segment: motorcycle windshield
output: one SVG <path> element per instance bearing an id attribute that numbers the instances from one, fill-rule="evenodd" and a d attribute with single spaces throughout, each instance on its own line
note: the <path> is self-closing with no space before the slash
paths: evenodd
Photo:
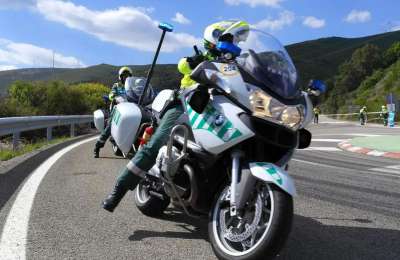
<path id="1" fill-rule="evenodd" d="M 241 54 L 237 59 L 238 65 L 252 77 L 258 83 L 257 86 L 266 91 L 270 90 L 284 99 L 295 99 L 301 96 L 301 92 L 296 84 L 297 76 L 297 71 L 290 57 L 282 44 L 275 38 L 271 35 L 256 29 L 250 29 L 246 34 L 242 36 L 237 45 L 243 50 Z"/>

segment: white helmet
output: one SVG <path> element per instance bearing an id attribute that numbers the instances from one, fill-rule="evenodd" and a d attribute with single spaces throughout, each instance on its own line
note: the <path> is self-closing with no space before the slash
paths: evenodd
<path id="1" fill-rule="evenodd" d="M 249 30 L 249 23 L 242 21 L 224 21 L 215 23 L 207 27 L 204 32 L 204 47 L 207 49 L 211 49 L 215 47 L 218 42 L 219 37 L 224 34 L 231 33 L 234 37 L 234 43 L 238 43 L 238 42 L 246 40 Z"/>
<path id="2" fill-rule="evenodd" d="M 121 79 L 122 81 L 121 76 L 125 73 L 129 73 L 131 77 L 133 74 L 133 73 L 131 69 L 129 67 L 125 66 L 123 67 L 121 67 L 118 73 L 120 81 Z"/>

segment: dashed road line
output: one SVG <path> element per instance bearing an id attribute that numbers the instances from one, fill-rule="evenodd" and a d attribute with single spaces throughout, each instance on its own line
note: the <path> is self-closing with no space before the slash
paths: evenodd
<path id="1" fill-rule="evenodd" d="M 309 147 L 303 150 L 310 151 L 324 151 L 329 152 L 344 151 L 340 149 L 335 147 Z"/>
<path id="2" fill-rule="evenodd" d="M 313 137 L 312 141 L 315 142 L 328 142 L 337 143 L 349 140 L 350 139 L 317 139 L 319 138 L 315 139 Z"/>
<path id="3" fill-rule="evenodd" d="M 387 170 L 386 172 L 382 172 L 381 168 L 372 168 L 364 171 L 367 173 L 371 175 L 385 176 L 388 177 L 395 177 L 400 178 L 400 174 L 398 169 L 397 172 Z M 329 165 L 320 163 L 303 160 L 297 159 L 293 159 L 290 161 L 293 161 L 322 167 L 335 169 L 350 170 L 357 171 L 357 170 L 356 169 L 352 169 L 340 166 Z M 379 171 L 375 169 L 380 169 Z M 358 171 L 362 171 L 363 170 L 358 170 Z"/>
<path id="4" fill-rule="evenodd" d="M 373 168 L 372 168 L 368 170 L 374 171 L 387 173 L 391 173 L 398 174 L 400 175 L 400 165 L 391 165 L 393 166 L 389 166 Z"/>

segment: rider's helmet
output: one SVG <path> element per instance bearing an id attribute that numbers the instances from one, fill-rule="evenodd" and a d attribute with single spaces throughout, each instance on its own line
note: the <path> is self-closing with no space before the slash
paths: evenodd
<path id="1" fill-rule="evenodd" d="M 125 67 L 121 67 L 118 73 L 119 77 L 119 78 L 123 83 L 127 77 L 131 77 L 133 74 L 132 70 L 128 67 L 124 66 Z"/>
<path id="2" fill-rule="evenodd" d="M 212 54 L 216 54 L 214 53 L 217 52 L 216 48 L 219 38 L 224 34 L 228 33 L 232 34 L 234 43 L 237 43 L 244 40 L 247 37 L 249 29 L 249 25 L 247 22 L 234 20 L 230 20 L 228 21 L 224 21 L 215 23 L 210 25 L 205 29 L 204 34 L 204 48 Z"/>

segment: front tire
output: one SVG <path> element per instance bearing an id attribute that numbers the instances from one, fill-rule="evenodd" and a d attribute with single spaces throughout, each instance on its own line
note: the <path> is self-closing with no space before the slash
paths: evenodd
<path id="1" fill-rule="evenodd" d="M 253 197 L 253 202 L 248 202 L 246 212 L 241 220 L 235 217 L 230 217 L 229 210 L 230 206 L 228 198 L 229 196 L 229 187 L 225 188 L 213 205 L 210 215 L 208 227 L 209 238 L 214 252 L 219 259 L 251 260 L 252 259 L 272 259 L 278 254 L 286 241 L 291 229 L 293 216 L 293 201 L 291 196 L 275 186 L 267 183 L 263 183 L 265 191 L 256 193 Z M 251 223 L 240 224 L 240 222 L 249 217 Z M 251 213 L 252 208 L 254 212 L 253 217 Z"/>
<path id="2" fill-rule="evenodd" d="M 135 195 L 135 203 L 138 209 L 145 215 L 151 217 L 158 217 L 162 215 L 170 203 L 170 198 L 164 195 L 164 199 L 161 199 L 150 194 L 149 193 L 149 184 L 146 180 L 141 180 L 137 186 L 134 193 Z"/>

